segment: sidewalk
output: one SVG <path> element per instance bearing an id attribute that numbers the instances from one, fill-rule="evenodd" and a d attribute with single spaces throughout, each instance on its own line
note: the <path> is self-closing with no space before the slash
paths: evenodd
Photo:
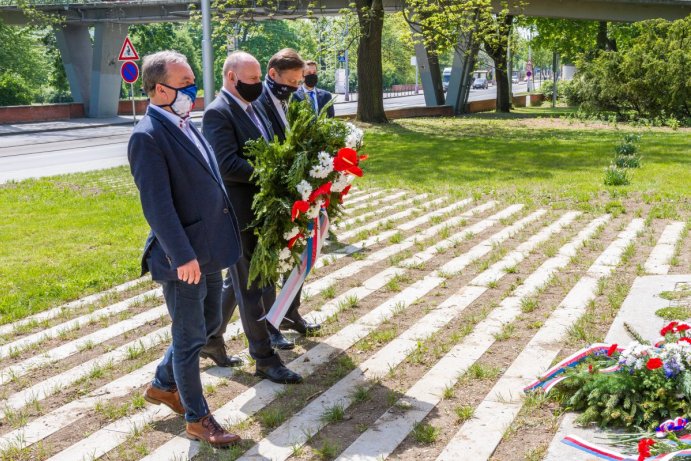
<path id="1" fill-rule="evenodd" d="M 132 116 L 118 116 L 109 118 L 82 118 L 67 120 L 54 121 L 30 123 L 21 123 L 0 125 L 0 136 L 37 133 L 91 128 L 96 128 L 108 126 L 129 125 L 133 125 L 133 121 Z M 192 116 L 194 119 L 201 118 L 203 111 L 193 112 Z M 143 114 L 136 116 L 138 120 L 142 118 Z"/>
<path id="2" fill-rule="evenodd" d="M 68 120 L 7 124 L 0 124 L 0 136 L 28 134 L 34 133 L 103 127 L 107 126 L 132 125 L 133 123 L 132 116 L 117 116 L 115 117 L 95 119 L 91 118 L 79 118 Z M 334 104 L 336 106 L 342 105 L 355 104 L 357 100 L 357 93 L 352 93 L 350 101 L 343 101 L 343 95 L 333 95 L 337 98 Z M 203 110 L 192 112 L 192 117 L 196 122 L 200 122 L 203 114 Z M 389 100 L 406 97 L 410 97 L 413 95 L 404 95 L 385 98 Z M 354 115 L 356 110 L 343 112 L 341 115 Z M 136 119 L 140 119 L 145 114 L 138 114 Z M 418 96 L 422 97 L 423 93 L 421 90 Z"/>

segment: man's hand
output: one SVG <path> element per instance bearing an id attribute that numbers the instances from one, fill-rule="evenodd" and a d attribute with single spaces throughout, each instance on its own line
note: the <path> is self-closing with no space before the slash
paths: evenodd
<path id="1" fill-rule="evenodd" d="M 180 280 L 189 284 L 198 284 L 200 280 L 201 276 L 201 272 L 199 264 L 196 258 L 195 260 L 190 261 L 185 264 L 178 267 L 177 270 L 178 277 Z"/>

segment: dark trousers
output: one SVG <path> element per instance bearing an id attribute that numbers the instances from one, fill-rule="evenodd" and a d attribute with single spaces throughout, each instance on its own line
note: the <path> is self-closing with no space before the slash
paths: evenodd
<path id="1" fill-rule="evenodd" d="M 177 389 L 186 412 L 185 419 L 189 422 L 195 422 L 210 413 L 207 403 L 204 397 L 200 378 L 199 355 L 201 348 L 206 344 L 212 333 L 220 327 L 222 318 L 221 305 L 222 277 L 220 272 L 202 275 L 199 284 L 190 284 L 180 281 L 169 281 L 161 282 L 163 293 L 172 322 L 171 331 L 172 343 L 166 351 L 162 360 L 157 367 L 153 384 L 157 388 L 165 390 Z"/>
<path id="2" fill-rule="evenodd" d="M 276 288 L 273 284 L 263 288 L 258 287 L 256 280 L 249 289 L 248 284 L 249 270 L 252 252 L 256 244 L 256 238 L 251 231 L 241 231 L 243 250 L 243 255 L 236 265 L 229 270 L 223 282 L 222 303 L 222 321 L 220 327 L 210 338 L 209 344 L 223 344 L 223 336 L 232 317 L 236 306 L 239 306 L 242 325 L 249 344 L 250 355 L 262 366 L 277 363 L 278 359 L 271 346 L 269 334 L 279 333 L 277 329 L 272 325 L 264 320 L 258 320 L 266 314 L 273 304 L 276 298 Z M 299 320 L 299 314 L 297 310 L 300 304 L 301 288 L 287 313 L 286 318 Z"/>

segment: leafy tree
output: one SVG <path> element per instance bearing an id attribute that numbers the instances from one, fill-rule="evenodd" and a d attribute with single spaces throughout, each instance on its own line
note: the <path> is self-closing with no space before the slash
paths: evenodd
<path id="1" fill-rule="evenodd" d="M 7 73 L 0 73 L 0 106 L 24 105 L 32 103 L 33 92 L 28 83 L 19 75 Z"/>
<path id="2" fill-rule="evenodd" d="M 142 58 L 148 54 L 164 50 L 175 50 L 186 56 L 195 75 L 199 88 L 203 88 L 201 57 L 201 35 L 195 28 L 193 22 L 187 23 L 160 23 L 136 25 L 130 26 L 128 32 L 137 51 Z M 141 79 L 135 85 L 136 96 L 141 90 Z M 129 84 L 127 88 L 126 95 L 129 90 Z"/>
<path id="3" fill-rule="evenodd" d="M 383 0 L 355 0 L 343 13 L 356 13 L 358 26 L 350 29 L 356 35 L 358 43 L 357 62 L 358 75 L 365 75 L 369 77 L 361 80 L 358 86 L 359 93 L 357 119 L 368 122 L 382 122 L 387 120 L 383 109 L 382 78 L 382 59 L 381 46 L 384 18 Z M 262 15 L 276 15 L 287 16 L 307 13 L 307 17 L 312 18 L 315 6 L 313 2 L 300 1 L 283 4 L 275 0 L 259 0 L 250 4 L 242 0 L 214 0 L 212 5 L 215 13 L 216 37 L 234 30 L 236 35 L 242 27 L 256 20 L 257 9 L 262 8 Z M 341 38 L 347 47 L 351 44 L 347 37 Z"/>
<path id="4" fill-rule="evenodd" d="M 514 18 L 512 10 L 522 7 L 520 1 L 502 0 L 496 3 L 489 0 L 408 0 L 405 9 L 407 18 L 419 27 L 427 47 L 442 53 L 452 49 L 462 53 L 476 55 L 481 42 L 485 51 L 494 61 L 497 85 L 497 112 L 509 112 L 511 103 L 509 90 L 508 69 L 506 56 Z M 458 39 L 463 36 L 472 36 L 469 49 Z"/>
<path id="5" fill-rule="evenodd" d="M 39 35 L 31 28 L 6 25 L 0 21 L 0 41 L 3 45 L 0 49 L 0 73 L 9 73 L 18 75 L 32 88 L 36 89 L 44 82 L 49 64 L 40 41 Z"/>
<path id="6" fill-rule="evenodd" d="M 650 20 L 633 24 L 632 38 L 624 45 L 620 44 L 617 51 L 599 51 L 592 60 L 585 54 L 578 62 L 578 70 L 572 90 L 584 109 L 591 111 L 612 111 L 622 116 L 632 111 L 637 117 L 651 118 L 672 116 L 688 124 L 691 120 L 691 75 L 688 71 L 691 45 L 691 17 L 672 22 L 661 20 Z"/>

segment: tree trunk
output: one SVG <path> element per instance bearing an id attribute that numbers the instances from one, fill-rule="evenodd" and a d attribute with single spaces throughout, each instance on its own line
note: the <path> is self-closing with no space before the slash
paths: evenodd
<path id="1" fill-rule="evenodd" d="M 427 51 L 428 55 L 428 59 L 429 69 L 432 77 L 432 81 L 435 82 L 435 101 L 445 101 L 444 91 L 442 83 L 442 79 L 441 70 L 439 63 L 438 55 L 435 48 L 428 47 Z"/>
<path id="2" fill-rule="evenodd" d="M 501 33 L 497 40 L 484 40 L 485 50 L 495 63 L 497 87 L 497 97 L 496 112 L 509 113 L 512 105 L 509 81 L 511 77 L 508 73 L 508 62 L 507 58 L 508 44 L 513 19 L 513 15 L 507 15 L 502 19 L 503 25 L 498 29 L 507 31 L 505 33 Z"/>
<path id="3" fill-rule="evenodd" d="M 357 70 L 358 74 L 358 89 L 357 120 L 370 123 L 386 123 L 387 119 L 384 111 L 383 100 L 382 38 L 384 15 L 382 0 L 356 0 L 356 5 L 360 29 Z"/>
<path id="4" fill-rule="evenodd" d="M 607 51 L 617 51 L 616 40 L 608 38 L 608 25 L 607 21 L 600 21 L 598 25 L 598 32 L 597 36 L 596 45 L 598 50 Z"/>

